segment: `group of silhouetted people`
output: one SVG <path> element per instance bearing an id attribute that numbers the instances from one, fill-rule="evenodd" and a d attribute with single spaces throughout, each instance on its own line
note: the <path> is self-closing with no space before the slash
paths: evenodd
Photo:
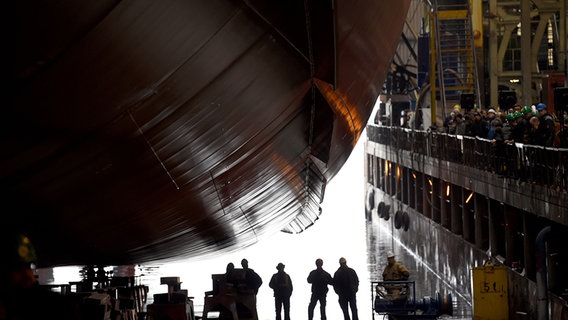
<path id="1" fill-rule="evenodd" d="M 347 266 L 347 260 L 342 257 L 338 260 L 340 265 L 333 277 L 323 269 L 323 260 L 318 258 L 315 262 L 316 268 L 309 273 L 307 280 L 308 283 L 311 283 L 311 296 L 308 308 L 308 319 L 312 320 L 316 304 L 320 302 L 320 315 L 322 320 L 327 319 L 326 314 L 326 298 L 328 290 L 328 285 L 332 285 L 338 297 L 338 301 L 343 313 L 345 320 L 350 320 L 349 309 L 353 320 L 358 320 L 358 315 L 356 299 L 356 294 L 358 290 L 359 280 L 355 270 Z"/>
<path id="2" fill-rule="evenodd" d="M 347 266 L 347 261 L 342 256 L 339 260 L 339 267 L 333 276 L 323 269 L 323 260 L 319 258 L 315 260 L 316 268 L 310 272 L 307 278 L 307 282 L 311 284 L 311 296 L 308 308 L 308 316 L 309 320 L 313 320 L 315 306 L 319 301 L 321 319 L 326 320 L 326 303 L 327 294 L 329 290 L 328 286 L 332 286 L 338 297 L 339 304 L 342 310 L 345 320 L 358 320 L 358 315 L 356 299 L 356 295 L 359 285 L 359 279 L 355 270 Z M 278 263 L 276 267 L 277 272 L 272 275 L 268 285 L 274 293 L 276 320 L 282 320 L 282 312 L 284 316 L 284 320 L 290 320 L 290 300 L 293 290 L 293 283 L 290 275 L 284 271 L 285 267 L 284 263 Z M 262 281 L 256 272 L 248 267 L 248 261 L 244 258 L 241 263 L 246 275 L 247 286 L 253 289 L 255 294 L 257 293 Z M 225 277 L 228 283 L 236 283 L 234 279 L 234 264 L 230 262 L 227 266 Z"/>
<path id="3" fill-rule="evenodd" d="M 359 279 L 356 271 L 348 266 L 345 257 L 339 258 L 339 267 L 335 272 L 333 276 L 323 268 L 323 260 L 319 258 L 315 260 L 316 268 L 310 272 L 307 278 L 307 282 L 311 284 L 311 295 L 308 307 L 308 319 L 313 320 L 315 307 L 319 303 L 321 320 L 327 320 L 326 311 L 328 286 L 332 286 L 335 292 L 338 296 L 339 305 L 343 313 L 344 320 L 358 320 L 358 314 L 356 296 L 359 286 Z M 282 320 L 282 310 L 284 314 L 284 320 L 290 320 L 290 300 L 293 290 L 293 285 L 291 277 L 284 271 L 285 267 L 284 263 L 279 263 L 276 267 L 277 271 L 270 279 L 269 286 L 274 292 L 276 320 Z M 404 265 L 396 261 L 393 253 L 389 251 L 387 255 L 388 262 L 383 271 L 383 278 L 386 281 L 397 280 L 408 280 L 409 276 L 409 271 Z"/>

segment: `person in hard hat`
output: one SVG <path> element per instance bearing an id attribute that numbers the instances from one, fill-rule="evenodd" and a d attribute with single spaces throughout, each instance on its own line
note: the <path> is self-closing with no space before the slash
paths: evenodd
<path id="1" fill-rule="evenodd" d="M 72 301 L 65 296 L 40 286 L 35 273 L 35 266 L 37 262 L 37 257 L 35 249 L 30 240 L 26 235 L 17 232 L 0 230 L 0 255 L 2 259 L 0 266 L 0 320 L 8 320 L 13 319 L 26 320 L 49 319 L 78 319 L 79 315 Z"/>
<path id="2" fill-rule="evenodd" d="M 552 115 L 548 111 L 546 104 L 542 103 L 538 103 L 536 107 L 539 114 L 539 124 L 536 135 L 538 135 L 539 145 L 547 147 L 554 147 L 554 140 L 556 132 L 555 127 L 555 121 Z"/>
<path id="3" fill-rule="evenodd" d="M 493 125 L 493 120 L 498 119 L 495 109 L 491 108 L 487 111 L 485 118 L 485 120 L 487 127 L 487 133 L 486 137 L 489 141 L 490 140 L 494 139 L 495 135 L 495 128 Z"/>
<path id="4" fill-rule="evenodd" d="M 461 114 L 461 108 L 459 105 L 455 105 L 453 109 L 444 120 L 443 122 L 443 126 L 446 133 L 452 133 L 452 135 L 454 130 L 455 132 L 455 126 L 456 122 L 455 119 L 457 115 Z"/>
<path id="5" fill-rule="evenodd" d="M 37 259 L 35 249 L 28 237 L 19 233 L 5 233 L 0 241 L 0 252 L 4 260 L 0 265 L 0 269 L 2 272 L 2 277 L 0 281 L 1 288 L 13 288 L 24 289 L 29 288 L 35 285 L 37 281 L 34 272 L 35 266 Z"/>
<path id="6" fill-rule="evenodd" d="M 410 274 L 408 269 L 401 263 L 396 261 L 394 253 L 390 250 L 387 254 L 387 265 L 383 271 L 383 279 L 385 282 L 392 281 L 404 281 L 408 280 Z M 403 300 L 407 298 L 408 292 L 408 285 L 402 284 L 384 284 L 387 294 L 387 298 L 393 300 Z"/>
<path id="7" fill-rule="evenodd" d="M 509 139 L 505 142 L 509 144 L 519 143 L 523 143 L 524 141 L 524 130 L 522 120 L 522 113 L 519 111 L 513 111 L 509 117 L 512 119 L 509 123 L 511 127 L 509 137 Z"/>
<path id="8" fill-rule="evenodd" d="M 384 268 L 382 276 L 384 281 L 389 281 L 396 280 L 394 281 L 403 280 L 408 280 L 410 274 L 408 269 L 401 263 L 396 261 L 394 253 L 390 250 L 387 254 L 387 259 L 388 263 L 386 267 Z"/>

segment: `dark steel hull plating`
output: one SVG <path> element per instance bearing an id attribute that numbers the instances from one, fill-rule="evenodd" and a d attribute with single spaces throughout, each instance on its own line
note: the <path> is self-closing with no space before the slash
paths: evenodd
<path id="1" fill-rule="evenodd" d="M 400 36 L 410 1 L 240 1 L 218 0 L 196 1 L 136 1 L 92 2 L 11 2 L 4 11 L 8 44 L 5 48 L 5 75 L 0 179 L 4 214 L 12 221 L 3 221 L 3 228 L 18 229 L 29 234 L 40 255 L 40 266 L 100 263 L 118 265 L 178 258 L 198 257 L 251 245 L 276 231 L 301 232 L 318 218 L 326 186 L 344 164 L 364 128 L 375 103 Z"/>

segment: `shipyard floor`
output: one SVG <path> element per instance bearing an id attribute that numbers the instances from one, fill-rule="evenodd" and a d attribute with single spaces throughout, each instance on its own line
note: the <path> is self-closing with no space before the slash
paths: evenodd
<path id="1" fill-rule="evenodd" d="M 464 295 L 463 290 L 451 286 L 451 281 L 437 274 L 393 238 L 385 225 L 378 218 L 357 223 L 349 239 L 354 243 L 345 243 L 346 247 L 358 248 L 348 252 L 339 245 L 330 243 L 329 253 L 319 252 L 324 259 L 324 268 L 333 275 L 337 268 L 336 255 L 348 256 L 348 265 L 356 270 L 360 279 L 358 298 L 359 319 L 386 319 L 386 315 L 373 312 L 373 302 L 374 295 L 371 282 L 382 280 L 381 274 L 386 262 L 386 252 L 392 250 L 397 255 L 397 259 L 409 268 L 411 273 L 410 280 L 415 281 L 417 300 L 426 297 L 435 297 L 438 292 L 442 294 L 451 294 L 453 307 L 453 316 L 443 315 L 438 319 L 472 319 L 471 297 Z M 154 294 L 167 292 L 167 287 L 160 284 L 160 277 L 177 276 L 182 279 L 182 288 L 186 289 L 193 298 L 196 317 L 201 318 L 203 307 L 203 293 L 211 289 L 211 274 L 224 272 L 226 261 L 232 261 L 238 265 L 241 257 L 246 257 L 252 266 L 261 276 L 264 282 L 257 297 L 257 307 L 260 320 L 270 320 L 274 318 L 274 305 L 272 291 L 268 286 L 271 274 L 276 272 L 275 265 L 272 261 L 272 254 L 266 254 L 263 259 L 262 252 L 270 251 L 270 243 L 266 243 L 230 256 L 220 257 L 213 261 L 168 263 L 151 265 L 111 267 L 105 268 L 117 276 L 135 273 L 141 284 L 149 285 L 148 303 L 152 303 Z M 278 253 L 286 265 L 286 271 L 291 275 L 294 285 L 294 290 L 291 302 L 291 319 L 302 319 L 307 317 L 307 306 L 310 295 L 310 287 L 306 280 L 308 273 L 314 266 L 311 258 L 306 257 L 306 253 L 297 251 L 297 244 L 290 244 L 291 248 L 296 248 L 289 253 L 282 251 Z M 53 268 L 53 275 L 43 275 L 44 278 L 52 278 L 50 283 L 59 283 L 80 280 L 80 267 Z M 343 318 L 337 302 L 337 296 L 330 287 L 327 302 L 327 314 L 329 320 L 339 320 Z M 319 319 L 319 306 L 316 306 L 314 319 Z M 285 238 L 292 235 L 282 235 Z"/>

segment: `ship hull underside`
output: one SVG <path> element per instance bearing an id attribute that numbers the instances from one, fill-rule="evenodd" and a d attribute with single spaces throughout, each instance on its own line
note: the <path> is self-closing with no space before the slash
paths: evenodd
<path id="1" fill-rule="evenodd" d="M 5 63 L 8 75 L 2 121 L 1 190 L 5 211 L 12 219 L 3 226 L 27 233 L 40 253 L 40 266 L 91 264 L 127 264 L 216 254 L 250 245 L 277 231 L 301 232 L 318 218 L 327 183 L 336 175 L 348 157 L 365 126 L 377 98 L 399 38 L 409 1 L 388 2 L 246 1 L 114 1 L 90 3 L 39 3 L 30 8 L 24 3 L 13 3 L 6 12 L 11 31 Z"/>

